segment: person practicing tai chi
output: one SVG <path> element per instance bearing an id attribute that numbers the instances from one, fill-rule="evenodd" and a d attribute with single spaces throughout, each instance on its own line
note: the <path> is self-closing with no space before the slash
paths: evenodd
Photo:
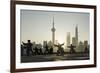
<path id="1" fill-rule="evenodd" d="M 75 53 L 75 52 L 74 48 L 77 46 L 73 46 L 71 43 L 71 45 L 66 47 L 70 48 L 70 52 L 71 54 Z"/>
<path id="2" fill-rule="evenodd" d="M 26 45 L 27 51 L 27 56 L 30 56 L 30 51 L 33 55 L 32 46 L 32 44 L 30 40 L 29 39 L 27 43 L 22 42 L 24 46 L 25 45 Z"/>
<path id="3" fill-rule="evenodd" d="M 62 44 L 58 43 L 58 45 L 53 44 L 55 45 L 54 46 L 58 47 L 57 54 L 58 55 L 63 56 L 64 54 L 64 48 L 62 47 L 64 44 L 65 43 Z"/>

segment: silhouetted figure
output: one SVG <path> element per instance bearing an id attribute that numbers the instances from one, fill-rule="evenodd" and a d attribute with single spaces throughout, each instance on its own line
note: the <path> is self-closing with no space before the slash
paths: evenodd
<path id="1" fill-rule="evenodd" d="M 38 50 L 38 55 L 42 55 L 42 49 L 40 47 Z"/>
<path id="2" fill-rule="evenodd" d="M 89 53 L 89 51 L 88 47 L 85 47 L 84 53 Z"/>
<path id="3" fill-rule="evenodd" d="M 71 44 L 70 46 L 66 46 L 70 48 L 70 52 L 71 54 L 76 52 L 75 51 L 74 48 L 76 47 Z"/>
<path id="4" fill-rule="evenodd" d="M 35 53 L 35 48 L 32 48 L 32 54 L 34 57 Z"/>
<path id="5" fill-rule="evenodd" d="M 49 54 L 49 52 L 48 45 L 46 44 L 44 53 L 45 55 Z"/>
<path id="6" fill-rule="evenodd" d="M 40 55 L 43 55 L 42 48 L 38 49 L 40 50 Z"/>
<path id="7" fill-rule="evenodd" d="M 38 49 L 39 48 L 35 47 L 35 51 L 34 54 L 37 55 L 38 55 Z"/>
<path id="8" fill-rule="evenodd" d="M 21 43 L 21 56 L 24 56 L 24 47 Z"/>
<path id="9" fill-rule="evenodd" d="M 58 47 L 57 54 L 58 55 L 64 55 L 64 48 L 63 50 L 62 45 L 65 45 L 63 44 L 59 44 L 58 42 L 58 45 L 54 45 L 54 46 Z"/>
<path id="10" fill-rule="evenodd" d="M 25 44 L 27 48 L 27 52 L 26 50 L 27 53 L 27 56 L 30 56 L 30 51 L 33 55 L 32 46 L 32 44 L 30 40 L 28 40 L 28 43 L 27 43 L 22 42 L 24 46 Z"/>
<path id="11" fill-rule="evenodd" d="M 50 47 L 49 52 L 49 54 L 53 54 L 53 47 Z"/>

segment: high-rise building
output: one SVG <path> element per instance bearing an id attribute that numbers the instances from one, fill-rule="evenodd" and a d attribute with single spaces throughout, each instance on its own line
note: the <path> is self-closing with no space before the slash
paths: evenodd
<path id="1" fill-rule="evenodd" d="M 76 38 L 74 37 L 72 37 L 72 45 L 76 46 Z"/>
<path id="2" fill-rule="evenodd" d="M 84 47 L 88 47 L 88 41 L 85 40 L 84 43 Z"/>
<path id="3" fill-rule="evenodd" d="M 43 48 L 47 45 L 47 41 L 43 41 Z"/>
<path id="4" fill-rule="evenodd" d="M 53 24 L 52 22 L 53 26 L 51 30 L 52 32 L 52 42 L 54 46 L 55 43 L 55 32 L 56 30 L 54 26 L 54 16 L 53 19 Z"/>
<path id="5" fill-rule="evenodd" d="M 82 41 L 80 41 L 79 44 L 78 49 L 77 47 L 76 52 L 83 52 L 84 50 L 84 45 Z"/>
<path id="6" fill-rule="evenodd" d="M 84 43 L 84 52 L 89 52 L 89 45 L 87 40 L 85 40 Z"/>
<path id="7" fill-rule="evenodd" d="M 70 46 L 70 32 L 67 32 L 67 37 L 66 46 Z"/>
<path id="8" fill-rule="evenodd" d="M 76 42 L 76 47 L 78 47 L 78 27 L 76 26 L 75 30 L 75 34 Z"/>

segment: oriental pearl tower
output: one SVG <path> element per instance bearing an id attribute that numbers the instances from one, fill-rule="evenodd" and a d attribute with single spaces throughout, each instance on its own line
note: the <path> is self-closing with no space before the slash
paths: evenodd
<path id="1" fill-rule="evenodd" d="M 54 16 L 53 18 L 53 24 L 52 22 L 53 27 L 51 28 L 52 34 L 52 42 L 54 48 L 55 40 L 55 32 L 56 30 L 54 26 Z"/>

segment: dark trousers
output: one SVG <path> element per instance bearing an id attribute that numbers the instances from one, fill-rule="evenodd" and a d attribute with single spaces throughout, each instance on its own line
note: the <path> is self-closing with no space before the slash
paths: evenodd
<path id="1" fill-rule="evenodd" d="M 27 56 L 28 56 L 32 55 L 29 53 L 32 53 L 33 55 L 33 53 L 32 49 L 27 49 Z"/>

